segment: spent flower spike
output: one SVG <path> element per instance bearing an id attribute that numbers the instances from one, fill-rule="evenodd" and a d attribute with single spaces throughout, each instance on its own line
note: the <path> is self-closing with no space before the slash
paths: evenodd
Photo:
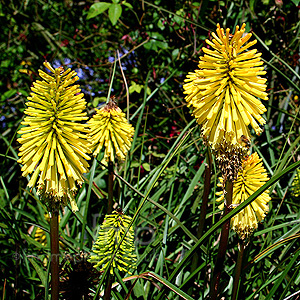
<path id="1" fill-rule="evenodd" d="M 262 163 L 262 159 L 260 159 L 257 153 L 253 153 L 243 162 L 242 169 L 239 171 L 237 179 L 233 183 L 233 188 L 232 207 L 237 206 L 246 200 L 263 185 L 269 180 L 265 169 Z M 241 239 L 247 239 L 257 227 L 259 222 L 264 219 L 269 209 L 268 204 L 271 198 L 267 189 L 249 205 L 231 219 L 231 226 L 233 230 L 237 232 Z M 220 197 L 216 200 L 221 201 L 225 199 L 223 190 L 215 194 Z M 221 177 L 218 186 L 223 189 L 224 180 Z M 224 203 L 218 208 L 223 209 Z"/>
<path id="2" fill-rule="evenodd" d="M 258 136 L 262 131 L 261 125 L 265 124 L 265 120 L 261 116 L 266 110 L 260 99 L 267 100 L 266 85 L 266 80 L 259 75 L 265 75 L 261 54 L 256 49 L 250 50 L 248 49 L 255 44 L 256 40 L 248 42 L 252 35 L 251 33 L 245 33 L 245 23 L 240 28 L 237 25 L 234 35 L 230 34 L 230 29 L 223 30 L 218 23 L 216 33 L 212 33 L 212 41 L 206 40 L 207 45 L 211 48 L 202 48 L 204 55 L 200 57 L 199 65 L 199 69 L 188 74 L 183 87 L 187 95 L 185 99 L 192 108 L 193 114 L 202 128 L 202 135 L 212 148 L 217 156 L 223 151 L 225 146 L 233 147 L 242 153 L 242 156 L 246 156 L 247 150 L 242 140 L 242 137 L 250 141 L 251 137 L 248 125 L 252 126 Z"/>
<path id="3" fill-rule="evenodd" d="M 125 115 L 111 98 L 110 101 L 100 109 L 96 109 L 96 114 L 88 122 L 90 129 L 89 135 L 91 143 L 90 148 L 92 149 L 94 157 L 97 156 L 104 146 L 104 163 L 109 161 L 114 162 L 116 156 L 121 159 L 125 159 L 127 153 L 131 146 L 132 138 L 134 133 L 134 129 L 132 125 L 127 122 Z"/>
<path id="4" fill-rule="evenodd" d="M 24 126 L 17 132 L 21 135 L 17 142 L 22 144 L 19 150 L 20 159 L 17 161 L 22 165 L 23 177 L 33 173 L 30 180 L 28 186 L 32 188 L 37 184 L 37 192 L 46 203 L 50 210 L 57 208 L 61 205 L 65 206 L 70 203 L 74 212 L 78 209 L 75 200 L 75 196 L 78 188 L 83 182 L 83 174 L 88 172 L 89 165 L 87 161 L 91 158 L 86 154 L 90 152 L 88 145 L 88 140 L 86 136 L 87 131 L 86 124 L 80 123 L 88 119 L 85 112 L 86 104 L 79 86 L 74 84 L 78 79 L 76 72 L 69 69 L 65 70 L 61 67 L 54 69 L 48 62 L 44 62 L 44 66 L 51 71 L 51 75 L 39 69 L 39 74 L 42 79 L 33 83 L 32 91 L 27 99 L 24 121 L 20 122 Z"/>

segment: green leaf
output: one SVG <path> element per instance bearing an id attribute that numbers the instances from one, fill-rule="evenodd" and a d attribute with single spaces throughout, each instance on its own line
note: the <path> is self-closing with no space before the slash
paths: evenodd
<path id="1" fill-rule="evenodd" d="M 160 34 L 156 32 L 151 32 L 150 34 L 149 32 L 150 39 L 148 43 L 144 44 L 144 47 L 149 50 L 153 50 L 156 51 L 160 48 L 161 49 L 166 49 L 168 48 L 168 44 L 169 43 L 165 42 L 165 38 Z"/>
<path id="2" fill-rule="evenodd" d="M 0 223 L 0 227 L 4 229 L 7 229 L 8 227 L 6 224 L 2 223 Z"/>
<path id="3" fill-rule="evenodd" d="M 143 87 L 143 85 L 137 84 L 133 81 L 130 87 L 129 88 L 129 94 L 133 93 L 134 92 L 140 93 Z"/>
<path id="4" fill-rule="evenodd" d="M 255 0 L 250 0 L 249 4 L 251 12 L 252 11 L 254 11 L 255 4 Z"/>
<path id="5" fill-rule="evenodd" d="M 47 247 L 43 245 L 30 236 L 23 233 L 21 233 L 21 237 L 25 239 L 28 243 L 33 245 L 41 249 L 45 249 Z"/>
<path id="6" fill-rule="evenodd" d="M 132 5 L 131 4 L 124 1 L 123 4 L 125 6 L 131 9 L 133 9 Z"/>
<path id="7" fill-rule="evenodd" d="M 36 271 L 44 287 L 46 286 L 47 280 L 46 272 L 43 271 L 43 270 L 37 263 L 33 258 L 28 258 L 28 259 L 31 263 Z"/>
<path id="8" fill-rule="evenodd" d="M 297 7 L 299 5 L 300 1 L 300 0 L 292 0 L 292 1 Z"/>
<path id="9" fill-rule="evenodd" d="M 92 103 L 93 107 L 96 107 L 100 104 L 98 103 L 105 103 L 106 101 L 106 97 L 96 97 L 94 98 Z"/>
<path id="10" fill-rule="evenodd" d="M 101 173 L 99 176 L 98 174 L 98 176 L 94 178 L 94 181 L 98 188 L 103 189 L 105 189 L 107 187 L 106 182 L 102 177 L 101 179 L 102 175 Z"/>
<path id="11" fill-rule="evenodd" d="M 281 285 L 282 287 L 282 282 L 284 281 L 287 276 L 289 271 L 294 267 L 300 254 L 300 253 L 299 249 L 295 254 L 291 256 L 291 260 L 287 266 L 286 266 L 282 272 L 280 277 L 275 281 L 271 290 L 266 297 L 266 300 L 269 300 L 274 299 L 273 297 L 277 290 L 280 290 Z"/>
<path id="12" fill-rule="evenodd" d="M 143 274 L 146 277 L 154 278 L 155 279 L 167 287 L 178 295 L 182 297 L 184 299 L 189 300 L 193 300 L 193 298 L 181 290 L 176 286 L 164 278 L 153 272 L 147 272 Z"/>
<path id="13" fill-rule="evenodd" d="M 146 154 L 149 155 L 153 155 L 155 157 L 159 158 L 163 158 L 167 155 L 164 153 L 158 153 L 154 151 L 150 151 Z"/>
<path id="14" fill-rule="evenodd" d="M 5 100 L 10 98 L 11 97 L 16 94 L 17 90 L 15 89 L 11 89 L 5 92 L 1 95 L 1 102 L 5 101 Z"/>
<path id="15" fill-rule="evenodd" d="M 4 189 L 0 189 L 0 208 L 2 209 L 6 206 L 7 202 L 6 198 L 5 191 Z"/>
<path id="16" fill-rule="evenodd" d="M 130 165 L 131 168 L 138 167 L 140 166 L 140 163 L 137 161 L 132 161 Z"/>
<path id="17" fill-rule="evenodd" d="M 8 68 L 11 62 L 10 60 L 3 60 L 2 62 L 1 60 L 0 67 L 3 68 Z"/>
<path id="18" fill-rule="evenodd" d="M 23 89 L 19 89 L 18 92 L 24 96 L 26 97 L 30 95 L 29 94 L 28 91 L 27 91 Z"/>
<path id="19" fill-rule="evenodd" d="M 149 163 L 143 163 L 142 165 L 145 170 L 149 172 L 150 171 L 150 167 Z"/>
<path id="20" fill-rule="evenodd" d="M 99 3 L 94 3 L 90 8 L 88 12 L 87 19 L 93 18 L 102 13 L 106 10 L 112 5 L 111 3 L 103 2 L 97 2 Z"/>
<path id="21" fill-rule="evenodd" d="M 110 5 L 108 13 L 109 17 L 110 20 L 113 26 L 116 24 L 122 13 L 122 8 L 120 4 L 114 3 Z"/>
<path id="22" fill-rule="evenodd" d="M 202 163 L 200 168 L 198 170 L 194 177 L 189 185 L 189 186 L 183 198 L 182 203 L 185 203 L 190 196 L 194 193 L 196 185 L 199 185 L 200 178 L 202 177 L 205 170 L 205 163 L 206 162 Z M 198 190 L 197 191 L 198 193 Z"/>

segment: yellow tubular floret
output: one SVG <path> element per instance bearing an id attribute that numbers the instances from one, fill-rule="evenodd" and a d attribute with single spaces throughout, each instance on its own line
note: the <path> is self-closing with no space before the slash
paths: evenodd
<path id="1" fill-rule="evenodd" d="M 262 131 L 259 128 L 258 123 L 262 126 L 265 122 L 262 115 L 266 110 L 260 99 L 267 100 L 268 98 L 266 91 L 266 79 L 260 77 L 266 74 L 261 57 L 261 53 L 257 53 L 256 49 L 251 50 L 247 49 L 256 44 L 256 40 L 250 41 L 252 33 L 245 34 L 246 25 L 242 24 L 241 28 L 237 26 L 232 36 L 229 29 L 224 30 L 218 23 L 216 33 L 212 33 L 213 40 L 206 40 L 208 47 L 202 48 L 204 55 L 199 58 L 199 69 L 189 73 L 185 80 L 184 88 L 185 98 L 191 108 L 198 123 L 202 128 L 202 134 L 204 138 L 216 153 L 220 153 L 220 149 L 224 149 L 225 145 L 239 149 L 244 149 L 242 153 L 246 153 L 245 148 L 241 142 L 243 135 L 250 139 L 250 131 L 248 126 L 252 126 L 258 134 Z"/>
<path id="2" fill-rule="evenodd" d="M 90 129 L 89 135 L 90 139 L 90 147 L 93 151 L 93 155 L 96 156 L 98 155 L 102 148 L 104 148 L 104 162 L 114 161 L 117 156 L 120 159 L 125 159 L 127 152 L 130 148 L 133 134 L 134 134 L 134 128 L 127 121 L 124 114 L 111 99 L 110 102 L 102 108 L 98 109 L 96 115 L 88 122 Z"/>
<path id="3" fill-rule="evenodd" d="M 19 150 L 19 162 L 24 165 L 22 168 L 24 176 L 34 172 L 29 182 L 28 186 L 33 187 L 37 184 L 38 192 L 51 208 L 70 203 L 75 210 L 76 207 L 73 194 L 77 189 L 76 185 L 82 184 L 82 174 L 87 171 L 89 156 L 86 154 L 90 152 L 88 145 L 88 141 L 86 137 L 86 125 L 79 123 L 87 119 L 86 114 L 83 110 L 85 109 L 85 101 L 78 85 L 72 85 L 77 79 L 76 72 L 69 70 L 64 71 L 62 67 L 54 69 L 47 61 L 44 65 L 50 71 L 50 75 L 39 69 L 39 74 L 43 80 L 37 80 L 32 86 L 30 95 L 26 104 L 25 117 L 22 123 L 23 127 L 18 132 L 21 136 L 18 140 L 22 145 Z"/>
<path id="4" fill-rule="evenodd" d="M 246 200 L 265 183 L 269 179 L 265 169 L 262 164 L 262 159 L 260 159 L 257 153 L 252 153 L 244 162 L 241 170 L 239 171 L 237 179 L 233 182 L 233 190 L 232 205 L 236 206 L 242 203 Z M 268 190 L 266 190 L 249 205 L 231 219 L 231 226 L 233 230 L 237 232 L 242 239 L 248 238 L 258 226 L 258 222 L 261 222 L 265 217 L 268 211 L 268 203 L 271 199 Z M 220 197 L 216 201 L 224 201 L 224 192 L 222 191 L 215 194 Z M 219 188 L 223 186 L 223 178 L 220 178 Z M 223 209 L 223 204 L 218 208 Z"/>

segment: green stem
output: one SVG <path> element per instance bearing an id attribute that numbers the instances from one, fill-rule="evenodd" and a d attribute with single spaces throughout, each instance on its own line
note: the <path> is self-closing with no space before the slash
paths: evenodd
<path id="1" fill-rule="evenodd" d="M 245 248 L 245 245 L 243 241 L 240 243 L 239 244 L 239 249 L 237 261 L 236 266 L 235 276 L 233 284 L 233 289 L 232 296 L 231 300 L 236 300 L 238 295 L 238 291 L 240 280 L 241 273 L 242 267 L 243 256 Z"/>
<path id="2" fill-rule="evenodd" d="M 211 291 L 211 300 L 215 300 L 217 299 L 220 280 L 221 274 L 223 269 L 228 240 L 230 224 L 230 219 L 228 219 L 222 226 L 221 236 L 220 241 L 219 248 L 212 280 Z M 226 181 L 225 190 L 225 209 L 223 219 L 231 210 L 233 187 L 233 182 L 228 180 Z"/>
<path id="3" fill-rule="evenodd" d="M 59 298 L 59 234 L 58 236 L 59 228 L 58 215 L 58 211 L 57 209 L 52 212 L 51 211 L 50 228 L 50 232 L 51 254 L 51 299 L 54 300 L 58 300 Z"/>
<path id="4" fill-rule="evenodd" d="M 109 161 L 108 166 L 108 201 L 107 214 L 111 214 L 113 210 L 113 185 L 114 175 L 113 166 L 113 162 Z"/>

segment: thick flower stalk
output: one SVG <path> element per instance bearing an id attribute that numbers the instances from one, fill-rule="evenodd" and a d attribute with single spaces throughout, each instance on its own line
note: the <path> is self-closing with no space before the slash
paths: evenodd
<path id="1" fill-rule="evenodd" d="M 242 168 L 238 174 L 237 178 L 233 183 L 233 190 L 232 205 L 233 207 L 237 206 L 245 201 L 269 179 L 262 163 L 262 159 L 260 159 L 257 153 L 252 153 L 243 163 Z M 259 222 L 263 220 L 268 210 L 268 203 L 271 199 L 268 190 L 266 190 L 249 205 L 231 219 L 231 226 L 233 230 L 237 232 L 241 239 L 247 239 L 257 227 Z M 216 193 L 219 197 L 216 201 L 220 201 L 224 200 L 224 192 L 222 191 Z M 220 182 L 218 186 L 223 188 L 223 178 L 220 178 Z M 220 209 L 223 209 L 224 203 L 220 205 Z"/>
<path id="2" fill-rule="evenodd" d="M 105 270 L 111 259 L 113 257 L 111 266 L 110 267 L 110 274 L 114 274 L 114 268 L 118 268 L 119 271 L 130 273 L 129 269 L 135 268 L 136 259 L 136 255 L 134 252 L 134 230 L 132 226 L 129 227 L 132 218 L 118 211 L 113 211 L 112 214 L 106 215 L 103 223 L 100 228 L 99 235 L 92 249 L 93 254 L 90 256 L 89 262 L 93 263 L 95 268 L 101 267 L 101 270 Z M 121 244 L 120 243 L 123 236 L 124 238 Z M 114 252 L 115 256 L 113 258 Z"/>
<path id="3" fill-rule="evenodd" d="M 265 75 L 261 54 L 256 49 L 250 50 L 248 49 L 255 44 L 256 40 L 248 42 L 252 35 L 251 33 L 245 33 L 245 24 L 236 27 L 234 35 L 231 35 L 228 27 L 225 32 L 218 23 L 216 33 L 212 33 L 213 41 L 205 40 L 209 48 L 202 48 L 204 55 L 200 57 L 199 65 L 199 69 L 194 72 L 190 72 L 185 80 L 184 88 L 188 105 L 192 107 L 193 113 L 199 125 L 201 125 L 203 138 L 209 143 L 217 157 L 229 151 L 233 148 L 244 157 L 246 156 L 248 143 L 251 138 L 248 126 L 250 124 L 258 135 L 262 132 L 261 125 L 265 124 L 265 120 L 261 116 L 266 110 L 260 99 L 267 100 L 266 85 L 266 80 L 259 75 Z"/>
<path id="4" fill-rule="evenodd" d="M 296 172 L 296 174 L 293 180 L 292 185 L 292 195 L 296 198 L 300 198 L 300 169 L 297 169 Z"/>
<path id="5" fill-rule="evenodd" d="M 46 246 L 47 246 L 47 235 L 45 231 L 45 230 L 40 227 L 37 227 L 34 236 L 34 240 L 40 243 L 41 245 Z M 49 213 L 46 213 L 44 216 L 45 219 L 47 223 L 50 223 L 50 217 Z M 62 248 L 64 248 L 64 246 L 63 242 L 60 241 L 59 243 Z M 59 215 L 58 217 L 58 221 L 59 223 L 61 219 Z"/>
<path id="6" fill-rule="evenodd" d="M 47 74 L 39 69 L 39 74 L 42 79 L 33 83 L 32 91 L 27 99 L 24 121 L 20 122 L 23 126 L 18 132 L 21 136 L 18 140 L 22 145 L 19 150 L 20 159 L 17 161 L 22 165 L 23 177 L 33 173 L 28 184 L 31 188 L 37 185 L 37 192 L 46 203 L 50 211 L 66 205 L 69 201 L 74 211 L 78 209 L 75 200 L 75 195 L 78 188 L 83 182 L 83 173 L 87 173 L 89 165 L 87 161 L 91 158 L 85 153 L 90 152 L 86 135 L 88 125 L 80 123 L 88 119 L 84 111 L 86 107 L 86 103 L 80 90 L 79 86 L 73 83 L 79 79 L 75 71 L 68 69 L 65 72 L 62 67 L 53 69 L 47 61 L 44 65 L 53 74 Z"/>
<path id="7" fill-rule="evenodd" d="M 104 162 L 114 162 L 115 158 L 125 159 L 127 153 L 131 146 L 132 138 L 134 133 L 134 129 L 132 125 L 127 122 L 125 115 L 112 99 L 111 99 L 108 104 L 99 109 L 97 109 L 97 113 L 88 122 L 90 129 L 89 135 L 91 143 L 90 147 L 92 150 L 94 156 L 97 156 L 104 147 Z"/>

